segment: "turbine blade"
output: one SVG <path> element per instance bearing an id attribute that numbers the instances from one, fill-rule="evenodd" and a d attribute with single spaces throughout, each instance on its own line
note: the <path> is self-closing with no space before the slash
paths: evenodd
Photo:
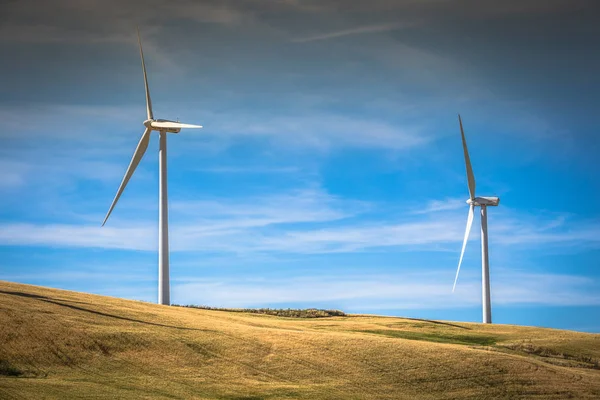
<path id="1" fill-rule="evenodd" d="M 460 257 L 457 270 L 453 287 L 452 292 L 454 292 L 458 277 L 466 246 L 470 232 L 473 220 L 474 214 L 474 206 L 470 205 L 467 222 L 465 234 L 464 238 Z"/>
<path id="2" fill-rule="evenodd" d="M 476 184 L 472 168 L 468 151 L 465 137 L 461 118 L 459 113 L 459 121 L 461 132 L 463 148 L 465 160 L 468 185 L 470 195 L 470 199 L 473 200 L 475 197 L 475 192 Z"/>
<path id="3" fill-rule="evenodd" d="M 137 28 L 138 39 L 140 50 L 141 59 L 143 71 L 146 98 L 147 114 L 147 119 L 154 119 L 153 115 L 152 106 L 149 89 L 147 79 L 146 69 L 144 59 L 142 47 L 141 39 L 139 31 L 139 27 L 135 27 Z"/>
<path id="4" fill-rule="evenodd" d="M 177 122 L 167 121 L 153 121 L 151 124 L 152 127 L 158 129 L 162 128 L 166 129 L 171 128 L 175 129 L 180 128 L 202 128 L 202 126 L 198 125 L 186 124 Z"/>
<path id="5" fill-rule="evenodd" d="M 132 158 L 117 192 L 115 197 L 103 222 L 101 226 L 104 226 L 112 211 L 119 199 L 129 180 L 133 174 L 135 170 L 147 149 L 150 137 L 151 129 L 147 128 L 143 134 L 137 146 Z"/>

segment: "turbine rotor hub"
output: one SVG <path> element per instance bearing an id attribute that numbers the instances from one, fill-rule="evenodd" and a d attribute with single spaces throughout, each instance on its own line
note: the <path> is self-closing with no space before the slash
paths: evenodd
<path id="1" fill-rule="evenodd" d="M 470 205 L 477 206 L 498 206 L 500 201 L 499 197 L 475 197 L 474 199 L 470 199 L 466 200 L 466 203 Z"/>

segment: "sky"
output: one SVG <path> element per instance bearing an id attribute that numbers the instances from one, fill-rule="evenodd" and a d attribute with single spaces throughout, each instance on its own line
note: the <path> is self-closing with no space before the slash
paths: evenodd
<path id="1" fill-rule="evenodd" d="M 481 262 L 479 214 L 475 218 L 455 293 L 452 289 L 468 212 L 468 192 L 457 114 L 462 116 L 479 196 L 500 196 L 500 206 L 487 209 L 493 322 L 600 332 L 600 156 L 600 6 L 597 1 L 355 0 L 121 1 L 21 0 L 0 2 L 0 141 L 0 279 L 151 302 L 157 302 L 158 138 L 153 132 L 149 148 L 106 225 L 100 227 L 144 128 L 145 100 L 135 25 L 140 26 L 155 117 L 203 125 L 204 129 L 168 135 L 168 157 L 172 303 L 232 307 L 310 307 L 340 309 L 346 312 L 481 322 Z"/>

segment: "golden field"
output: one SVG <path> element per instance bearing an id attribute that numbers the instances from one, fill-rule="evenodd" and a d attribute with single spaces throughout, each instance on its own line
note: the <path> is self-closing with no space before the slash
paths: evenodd
<path id="1" fill-rule="evenodd" d="M 600 335 L 560 330 L 504 325 L 488 325 L 421 320 L 364 315 L 306 319 L 166 306 L 0 281 L 0 399 L 132 398 L 233 399 L 361 399 L 504 398 L 575 399 L 600 398 Z"/>

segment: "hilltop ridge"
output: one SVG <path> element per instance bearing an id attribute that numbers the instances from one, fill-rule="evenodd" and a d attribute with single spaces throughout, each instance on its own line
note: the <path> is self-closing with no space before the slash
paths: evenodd
<path id="1" fill-rule="evenodd" d="M 302 398 L 311 399 L 526 398 L 562 399 L 567 398 L 600 398 L 600 335 L 560 330 L 504 325 L 489 325 L 358 315 L 317 318 L 289 318 L 267 315 L 165 306 L 95 295 L 0 281 L 0 398 L 142 398 L 271 399 Z"/>

